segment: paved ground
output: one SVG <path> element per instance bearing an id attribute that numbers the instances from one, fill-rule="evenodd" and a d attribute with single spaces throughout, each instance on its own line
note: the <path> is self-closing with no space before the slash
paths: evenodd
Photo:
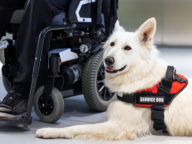
<path id="1" fill-rule="evenodd" d="M 82 124 L 89 124 L 102 122 L 106 121 L 105 112 L 101 113 L 97 113 L 90 110 L 88 106 L 85 102 L 83 96 L 83 95 L 65 99 L 65 111 L 61 119 L 55 124 L 47 124 L 40 121 L 34 112 L 32 113 L 33 119 L 33 123 L 30 127 L 30 131 L 24 131 L 21 127 L 12 125 L 7 125 L 4 123 L 0 122 L 0 143 L 3 144 L 12 144 L 10 143 L 18 144 L 22 143 L 27 144 L 58 144 L 63 143 L 67 144 L 68 143 L 73 144 L 80 143 L 84 144 L 85 143 L 100 143 L 111 144 L 115 143 L 119 144 L 128 143 L 133 144 L 131 143 L 146 144 L 159 143 L 168 144 L 172 143 L 176 144 L 185 143 L 192 143 L 192 137 L 172 137 L 165 133 L 161 136 L 150 136 L 131 141 L 111 142 L 105 142 L 79 141 L 74 140 L 58 139 L 51 139 L 47 140 L 36 138 L 34 134 L 38 128 L 49 127 L 65 127 Z M 192 48 L 160 48 L 161 53 L 160 57 L 166 60 L 170 65 L 174 65 L 176 68 L 178 73 L 182 74 L 189 78 L 192 78 Z M 3 87 L 2 82 L 0 82 L 0 101 L 4 97 L 6 93 Z"/>

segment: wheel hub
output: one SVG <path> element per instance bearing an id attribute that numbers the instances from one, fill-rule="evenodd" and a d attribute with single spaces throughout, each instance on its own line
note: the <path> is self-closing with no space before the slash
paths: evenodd
<path id="1" fill-rule="evenodd" d="M 47 116 L 51 114 L 52 114 L 54 107 L 53 101 L 51 97 L 50 97 L 46 106 L 43 101 L 43 97 L 42 95 L 39 99 L 38 103 L 39 109 L 41 112 L 43 114 Z"/>
<path id="2" fill-rule="evenodd" d="M 114 95 L 114 93 L 110 93 L 108 89 L 105 85 L 104 83 L 105 75 L 105 68 L 103 62 L 100 66 L 99 71 L 98 69 L 97 82 L 97 87 L 98 93 L 101 99 L 105 101 L 109 101 Z"/>

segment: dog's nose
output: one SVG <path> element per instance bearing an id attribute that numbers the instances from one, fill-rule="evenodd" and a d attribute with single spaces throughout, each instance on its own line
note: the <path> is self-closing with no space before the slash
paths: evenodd
<path id="1" fill-rule="evenodd" d="M 108 57 L 105 59 L 105 63 L 109 66 L 113 64 L 114 64 L 115 61 L 113 57 Z"/>

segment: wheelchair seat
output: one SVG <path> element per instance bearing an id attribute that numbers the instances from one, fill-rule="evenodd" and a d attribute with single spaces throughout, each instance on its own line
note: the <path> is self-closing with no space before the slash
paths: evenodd
<path id="1" fill-rule="evenodd" d="M 108 36 L 112 31 L 115 23 L 117 19 L 116 2 L 116 0 L 111 0 L 112 2 L 109 0 L 101 1 L 103 0 L 91 0 L 93 1 L 87 0 L 71 0 L 70 5 L 69 3 L 68 11 L 62 11 L 52 19 L 52 26 L 60 26 L 65 25 L 64 19 L 66 19 L 67 24 L 71 24 L 73 28 L 86 29 L 90 29 L 96 33 L 97 33 L 97 29 L 102 29 L 105 34 L 105 36 Z M 24 13 L 24 9 L 19 9 L 14 12 L 11 19 L 9 27 L 7 28 L 7 32 L 9 33 L 16 34 L 18 31 Z"/>
<path id="2" fill-rule="evenodd" d="M 16 10 L 13 14 L 11 19 L 10 24 L 20 24 L 22 20 L 22 15 L 23 17 L 24 10 Z M 52 25 L 63 25 L 64 21 L 63 23 L 63 19 L 65 18 L 65 12 L 63 11 L 61 11 L 61 13 L 55 16 L 52 20 Z"/>

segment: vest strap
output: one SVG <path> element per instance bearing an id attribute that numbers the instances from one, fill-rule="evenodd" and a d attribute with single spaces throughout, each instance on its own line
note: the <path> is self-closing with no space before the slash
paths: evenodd
<path id="1" fill-rule="evenodd" d="M 177 75 L 175 70 L 174 67 L 170 66 L 168 66 L 167 69 L 167 71 L 165 76 L 159 84 L 157 93 L 152 93 L 152 91 L 142 91 L 130 94 L 126 93 L 121 94 L 121 96 L 118 95 L 118 92 L 117 94 L 117 98 L 122 101 L 127 103 L 131 103 L 138 107 L 149 108 L 151 108 L 151 119 L 154 123 L 153 128 L 157 131 L 162 130 L 166 130 L 166 126 L 164 120 L 164 107 L 165 107 L 170 104 L 175 97 L 187 86 L 188 82 L 188 80 L 183 78 L 182 76 Z M 185 83 L 187 84 L 182 84 L 182 87 L 180 87 L 179 91 L 175 93 L 170 93 L 172 88 L 173 80 L 174 82 L 176 81 L 180 83 Z"/>
<path id="2" fill-rule="evenodd" d="M 166 126 L 164 122 L 164 106 L 162 105 L 153 105 L 151 108 L 151 119 L 154 123 L 153 128 L 157 131 L 162 130 L 166 130 Z"/>
<path id="3" fill-rule="evenodd" d="M 129 103 L 133 103 L 134 105 L 135 101 L 135 94 L 123 94 L 123 96 L 121 97 L 117 95 L 117 98 L 122 101 Z"/>
<path id="4" fill-rule="evenodd" d="M 151 110 L 151 119 L 154 123 L 153 128 L 157 131 L 162 130 L 166 130 L 166 126 L 164 122 L 164 106 L 163 104 L 161 105 L 152 105 Z M 117 95 L 117 98 L 122 101 L 129 103 L 133 103 L 134 105 L 135 101 L 135 95 L 133 94 L 128 95 L 130 96 L 123 95 L 125 96 L 121 97 Z"/>

